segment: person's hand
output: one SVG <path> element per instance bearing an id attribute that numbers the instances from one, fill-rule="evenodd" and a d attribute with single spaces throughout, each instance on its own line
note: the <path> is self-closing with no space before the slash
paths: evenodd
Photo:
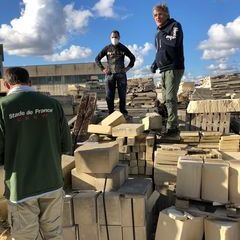
<path id="1" fill-rule="evenodd" d="M 127 73 L 130 69 L 130 67 L 125 67 L 127 68 L 124 68 L 125 73 Z"/>
<path id="2" fill-rule="evenodd" d="M 108 68 L 104 68 L 103 71 L 104 74 L 109 75 L 110 73 L 110 69 Z"/>

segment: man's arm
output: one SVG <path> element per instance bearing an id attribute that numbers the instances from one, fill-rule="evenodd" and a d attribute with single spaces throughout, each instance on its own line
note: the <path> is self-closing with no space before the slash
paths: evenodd
<path id="1" fill-rule="evenodd" d="M 126 66 L 127 71 L 134 66 L 134 65 L 136 58 L 135 57 L 129 49 L 125 46 L 124 45 L 124 50 L 125 54 L 130 60 L 130 61 L 127 67 Z"/>
<path id="2" fill-rule="evenodd" d="M 157 68 L 158 70 L 157 64 L 155 59 L 150 68 L 150 69 L 152 73 L 156 73 Z"/>
<path id="3" fill-rule="evenodd" d="M 102 71 L 105 69 L 105 68 L 101 62 L 102 58 L 106 56 L 107 54 L 107 47 L 103 48 L 105 49 L 102 49 L 100 53 L 96 56 L 95 61 L 96 63 Z"/>
<path id="4" fill-rule="evenodd" d="M 183 38 L 183 33 L 181 25 L 178 23 L 176 23 L 173 27 L 170 34 L 165 33 L 167 32 L 161 31 L 159 28 L 159 33 L 164 44 L 169 45 L 167 46 L 175 47 L 179 46 L 180 43 Z"/>

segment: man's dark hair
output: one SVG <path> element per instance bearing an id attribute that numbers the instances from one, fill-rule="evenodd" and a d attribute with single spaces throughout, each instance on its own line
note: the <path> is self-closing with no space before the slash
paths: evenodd
<path id="1" fill-rule="evenodd" d="M 119 31 L 115 30 L 114 30 L 110 33 L 113 34 L 111 33 L 117 34 L 120 38 L 120 34 Z"/>
<path id="2" fill-rule="evenodd" d="M 29 79 L 29 74 L 27 70 L 23 68 L 19 67 L 11 67 L 6 70 L 4 76 L 4 80 L 8 82 L 8 83 L 12 85 L 17 84 L 28 84 L 30 82 Z"/>

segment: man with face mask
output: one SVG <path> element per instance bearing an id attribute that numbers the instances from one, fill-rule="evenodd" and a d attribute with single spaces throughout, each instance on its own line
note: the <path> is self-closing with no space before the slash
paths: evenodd
<path id="1" fill-rule="evenodd" d="M 184 63 L 183 40 L 183 33 L 182 28 L 180 23 L 170 17 L 168 8 L 165 4 L 161 4 L 153 7 L 153 17 L 157 26 L 157 31 L 155 39 L 156 52 L 156 56 L 154 61 L 151 67 L 151 70 L 154 74 L 159 67 L 162 77 L 162 88 L 163 100 L 167 109 L 168 114 L 167 123 L 167 135 L 174 135 L 179 132 L 178 128 L 177 105 L 177 94 L 180 82 L 184 72 Z"/>
<path id="2" fill-rule="evenodd" d="M 108 107 L 109 115 L 114 111 L 114 106 L 115 90 L 117 85 L 120 102 L 119 106 L 120 112 L 127 116 L 128 113 L 126 107 L 126 102 L 127 80 L 126 73 L 129 69 L 133 67 L 135 62 L 135 57 L 130 51 L 127 47 L 119 42 L 120 38 L 120 33 L 117 31 L 112 31 L 110 36 L 111 44 L 106 46 L 102 50 L 97 56 L 95 60 L 97 65 L 99 66 L 106 76 L 105 81 L 106 79 L 106 99 Z M 105 68 L 101 62 L 102 58 L 106 56 L 107 58 L 107 65 Z M 124 61 L 126 55 L 130 60 L 130 61 L 127 67 L 125 67 Z"/>

